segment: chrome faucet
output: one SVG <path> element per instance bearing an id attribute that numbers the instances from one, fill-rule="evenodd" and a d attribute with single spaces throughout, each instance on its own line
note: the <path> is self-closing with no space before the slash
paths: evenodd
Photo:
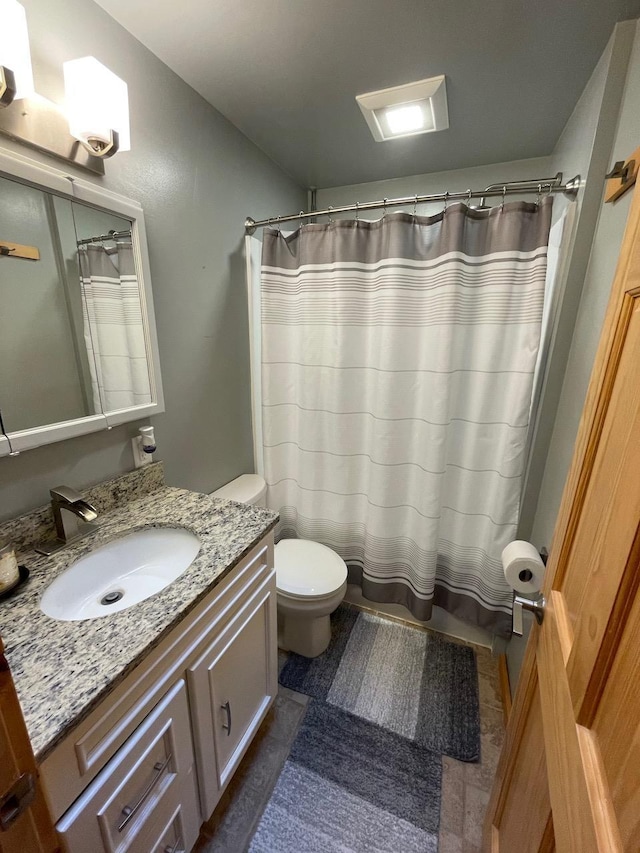
<path id="1" fill-rule="evenodd" d="M 95 531 L 99 525 L 91 523 L 98 517 L 97 510 L 77 492 L 72 488 L 64 486 L 59 486 L 50 490 L 52 512 L 57 535 L 57 539 L 47 541 L 34 548 L 38 553 L 49 555 Z"/>

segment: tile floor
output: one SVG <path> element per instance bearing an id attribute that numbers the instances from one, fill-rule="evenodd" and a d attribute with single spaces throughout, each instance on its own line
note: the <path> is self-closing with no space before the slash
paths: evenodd
<path id="1" fill-rule="evenodd" d="M 306 697 L 280 686 L 276 700 L 211 818 L 203 827 L 201 836 L 194 850 L 198 853 L 245 853 L 289 752 L 305 710 Z M 481 726 L 481 762 L 477 764 L 465 763 L 443 756 L 443 768 L 439 853 L 480 853 L 482 826 L 491 786 L 504 736 L 504 728 L 497 662 L 488 649 L 475 646 L 478 668 Z M 280 666 L 286 659 L 286 655 L 280 652 Z"/>
<path id="2" fill-rule="evenodd" d="M 483 821 L 504 736 L 504 725 L 497 662 L 488 649 L 475 647 L 479 681 L 481 732 L 481 762 L 477 764 L 463 763 L 443 755 L 443 769 L 439 853 L 480 853 Z"/>

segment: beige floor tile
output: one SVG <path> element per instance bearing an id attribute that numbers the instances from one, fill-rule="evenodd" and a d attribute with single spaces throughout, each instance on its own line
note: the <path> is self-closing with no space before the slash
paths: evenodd
<path id="1" fill-rule="evenodd" d="M 440 830 L 439 839 L 438 853 L 463 853 L 463 840 L 461 837 L 449 832 L 445 830 Z"/>
<path id="2" fill-rule="evenodd" d="M 479 670 L 478 675 L 479 699 L 481 705 L 486 705 L 500 709 L 502 708 L 502 701 L 500 689 L 500 684 L 497 672 L 494 674 L 483 672 Z"/>
<path id="3" fill-rule="evenodd" d="M 482 762 L 477 764 L 467 763 L 464 768 L 465 784 L 478 788 L 486 792 L 490 792 L 493 782 L 500 752 L 497 748 L 490 746 L 483 747 L 482 758 Z"/>
<path id="4" fill-rule="evenodd" d="M 463 831 L 464 807 L 465 764 L 443 755 L 442 762 L 442 779 L 440 825 L 441 829 L 453 834 L 461 836 Z"/>
<path id="5" fill-rule="evenodd" d="M 486 672 L 490 674 L 498 671 L 498 658 L 493 655 L 490 650 L 482 647 L 474 646 L 478 671 Z"/>
<path id="6" fill-rule="evenodd" d="M 474 786 L 470 785 L 465 785 L 465 805 L 464 814 L 463 837 L 466 843 L 480 847 L 482 842 L 482 831 L 485 814 L 489 798 L 489 793 Z"/>
<path id="7" fill-rule="evenodd" d="M 500 749 L 504 742 L 505 730 L 503 710 L 490 706 L 486 705 L 481 707 L 480 716 L 481 741 L 483 748 L 486 742 L 496 748 Z"/>

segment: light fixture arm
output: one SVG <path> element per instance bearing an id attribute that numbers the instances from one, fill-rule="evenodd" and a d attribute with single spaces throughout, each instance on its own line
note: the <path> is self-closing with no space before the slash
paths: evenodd
<path id="1" fill-rule="evenodd" d="M 13 102 L 17 90 L 14 73 L 10 68 L 0 65 L 0 107 L 7 107 Z"/>
<path id="2" fill-rule="evenodd" d="M 81 143 L 91 155 L 102 159 L 106 159 L 115 155 L 119 149 L 119 136 L 118 132 L 114 130 L 110 130 L 110 137 L 108 141 L 95 137 L 89 137 L 86 141 L 80 140 Z"/>

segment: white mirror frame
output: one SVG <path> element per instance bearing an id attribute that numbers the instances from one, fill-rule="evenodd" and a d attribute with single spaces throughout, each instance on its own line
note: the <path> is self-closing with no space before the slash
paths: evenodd
<path id="1" fill-rule="evenodd" d="M 162 386 L 145 225 L 142 207 L 134 201 L 54 168 L 38 163 L 20 155 L 0 150 L 0 176 L 49 191 L 59 196 L 129 219 L 132 223 L 132 244 L 139 282 L 146 348 L 148 356 L 152 403 L 12 432 L 0 436 L 0 457 L 18 453 L 44 445 L 113 427 L 127 422 L 139 420 L 164 412 L 164 400 Z"/>

